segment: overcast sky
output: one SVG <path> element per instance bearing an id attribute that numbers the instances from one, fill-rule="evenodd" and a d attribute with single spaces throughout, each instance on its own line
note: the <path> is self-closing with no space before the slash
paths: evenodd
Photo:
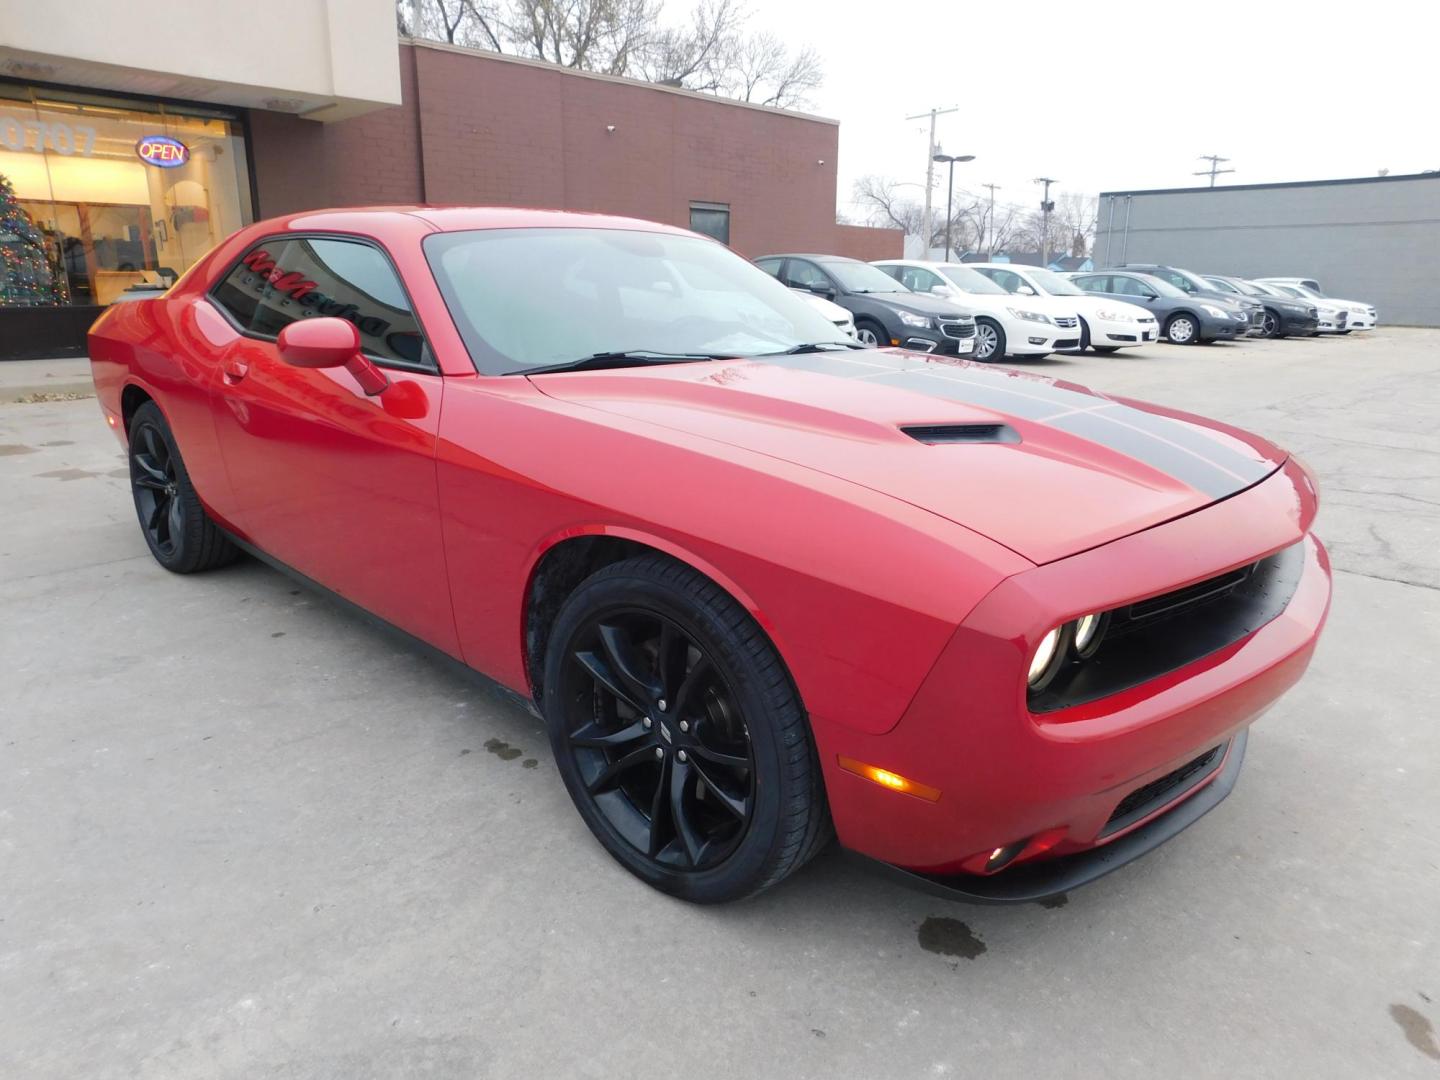
<path id="1" fill-rule="evenodd" d="M 995 182 L 997 200 L 1032 205 L 1040 199 L 1034 176 L 1059 178 L 1058 189 L 1089 192 L 1207 183 L 1190 173 L 1208 166 L 1197 155 L 1218 154 L 1232 158 L 1224 184 L 1375 175 L 1383 167 L 1395 174 L 1440 168 L 1440 140 L 1435 139 L 1436 22 L 1424 3 L 1283 4 L 1270 0 L 1098 4 L 1049 0 L 832 0 L 828 3 L 751 0 L 751 30 L 769 29 L 791 45 L 811 43 L 824 59 L 825 79 L 811 111 L 840 121 L 839 210 L 850 213 L 854 179 L 870 173 L 923 185 L 928 122 L 903 119 L 932 107 L 960 107 L 939 119 L 936 136 L 946 154 L 976 154 L 976 162 L 955 167 L 957 196 Z M 944 205 L 943 180 L 937 179 L 936 199 Z"/>

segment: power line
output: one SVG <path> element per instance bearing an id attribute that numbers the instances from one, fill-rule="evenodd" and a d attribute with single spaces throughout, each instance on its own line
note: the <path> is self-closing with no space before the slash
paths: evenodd
<path id="1" fill-rule="evenodd" d="M 1234 173 L 1235 169 L 1222 169 L 1218 167 L 1221 163 L 1230 161 L 1231 159 L 1216 155 L 1198 155 L 1199 160 L 1207 160 L 1211 163 L 1209 169 L 1195 172 L 1191 175 L 1202 176 L 1209 176 L 1210 180 L 1209 186 L 1213 188 L 1217 174 Z"/>

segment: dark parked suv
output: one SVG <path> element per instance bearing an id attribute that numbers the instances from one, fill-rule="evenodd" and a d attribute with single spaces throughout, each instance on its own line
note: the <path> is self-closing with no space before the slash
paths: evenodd
<path id="1" fill-rule="evenodd" d="M 839 304 L 854 314 L 857 338 L 864 344 L 881 347 L 894 346 L 939 354 L 968 356 L 973 355 L 977 323 L 971 314 L 954 302 L 911 290 L 871 264 L 839 256 L 800 254 L 766 256 L 755 260 L 756 264 L 791 288 L 806 289 Z"/>
<path id="2" fill-rule="evenodd" d="M 1126 263 L 1113 269 L 1137 271 L 1159 279 L 1200 300 L 1219 300 L 1245 308 L 1250 317 L 1248 333 L 1257 336 L 1264 336 L 1264 308 L 1252 298 L 1238 295 L 1219 289 L 1199 275 L 1184 269 L 1162 264 L 1138 264 Z"/>
<path id="3" fill-rule="evenodd" d="M 1095 272 L 1079 272 L 1068 275 L 1077 286 L 1086 291 L 1145 307 L 1154 313 L 1163 334 L 1173 344 L 1189 344 L 1232 339 L 1245 333 L 1250 323 L 1249 316 L 1244 309 L 1224 301 L 1203 299 L 1192 295 L 1157 277 L 1129 270 L 1111 270 Z"/>

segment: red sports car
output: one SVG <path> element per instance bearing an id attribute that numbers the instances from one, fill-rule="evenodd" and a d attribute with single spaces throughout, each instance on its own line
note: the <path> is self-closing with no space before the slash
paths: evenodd
<path id="1" fill-rule="evenodd" d="M 620 864 L 659 889 L 698 902 L 734 900 L 780 882 L 836 833 L 842 845 L 947 894 L 983 900 L 1035 900 L 1092 879 L 1160 844 L 1216 804 L 1235 784 L 1250 723 L 1303 673 L 1329 608 L 1327 553 L 1311 532 L 1317 491 L 1306 468 L 1266 441 L 1231 427 L 1031 374 L 853 343 L 807 302 L 718 243 L 675 228 L 613 217 L 525 210 L 417 207 L 303 213 L 250 226 L 226 240 L 162 297 L 110 307 L 90 333 L 94 377 L 106 418 L 127 449 L 140 528 L 159 564 L 180 574 L 222 566 L 245 549 L 288 569 L 531 700 L 546 720 L 557 767 L 584 821 Z"/>

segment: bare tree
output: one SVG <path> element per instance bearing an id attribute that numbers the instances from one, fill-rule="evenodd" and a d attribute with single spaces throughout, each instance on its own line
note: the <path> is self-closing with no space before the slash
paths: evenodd
<path id="1" fill-rule="evenodd" d="M 868 174 L 857 180 L 853 187 L 853 198 L 865 211 L 868 224 L 902 229 L 906 235 L 919 235 L 924 229 L 924 210 L 918 203 L 901 195 L 896 191 L 900 184 L 892 179 Z"/>
<path id="2" fill-rule="evenodd" d="M 514 53 L 571 68 L 640 77 L 656 82 L 783 108 L 801 107 L 822 82 L 823 74 L 818 54 L 809 47 L 793 52 L 771 34 L 743 35 L 744 0 L 695 0 L 686 24 L 662 26 L 664 0 L 396 0 L 396 22 L 402 34 Z"/>
<path id="3" fill-rule="evenodd" d="M 1052 224 L 1058 222 L 1063 230 L 1057 243 L 1052 240 L 1052 249 L 1065 251 L 1074 256 L 1085 256 L 1092 250 L 1099 220 L 1099 200 L 1097 196 L 1071 192 L 1059 194 L 1056 203 L 1056 208 L 1052 216 Z"/>
<path id="4" fill-rule="evenodd" d="M 639 65 L 644 50 L 648 47 L 659 13 L 659 0 L 509 0 L 505 18 L 506 34 L 517 53 L 566 67 L 619 75 L 628 74 Z"/>

